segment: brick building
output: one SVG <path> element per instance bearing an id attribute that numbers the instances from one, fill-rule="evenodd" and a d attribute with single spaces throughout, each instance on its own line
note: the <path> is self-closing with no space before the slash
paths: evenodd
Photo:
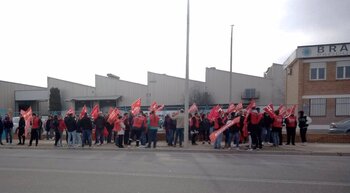
<path id="1" fill-rule="evenodd" d="M 339 121 L 350 117 L 350 43 L 341 43 L 337 44 L 318 45 L 306 46 L 299 46 L 293 54 L 288 58 L 284 64 L 284 67 L 286 75 L 286 101 L 287 105 L 298 104 L 298 110 L 303 110 L 312 118 L 314 127 L 326 128 L 332 122 Z"/>

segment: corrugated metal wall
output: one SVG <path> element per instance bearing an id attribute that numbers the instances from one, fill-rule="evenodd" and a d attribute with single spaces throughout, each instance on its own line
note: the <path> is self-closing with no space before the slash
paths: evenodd
<path id="1" fill-rule="evenodd" d="M 242 99 L 242 93 L 244 93 L 245 89 L 249 89 L 254 88 L 259 94 L 259 99 L 255 101 L 259 104 L 269 104 L 272 100 L 272 95 L 274 94 L 272 91 L 272 79 L 253 76 L 235 73 L 233 73 L 232 78 L 232 98 L 234 103 L 239 103 Z M 229 103 L 229 72 L 225 71 L 218 70 L 210 68 L 206 68 L 206 86 L 207 92 L 212 96 L 214 104 L 225 104 Z"/>
<path id="2" fill-rule="evenodd" d="M 184 101 L 185 79 L 170 76 L 162 74 L 158 74 L 150 72 L 148 72 L 148 89 L 149 87 L 148 94 L 148 102 L 151 103 L 155 101 L 160 104 L 171 105 L 184 105 Z M 204 82 L 189 80 L 189 89 L 196 89 L 205 92 L 205 84 Z"/>
<path id="3" fill-rule="evenodd" d="M 18 90 L 45 90 L 46 88 L 34 86 L 27 85 L 23 84 L 13 83 L 4 81 L 0 81 L 0 109 L 2 109 L 5 111 L 7 111 L 10 107 L 14 112 L 15 110 L 15 91 Z"/>
<path id="4" fill-rule="evenodd" d="M 48 90 L 49 92 L 51 88 L 56 87 L 54 88 L 59 88 L 60 91 L 62 108 L 64 110 L 69 108 L 72 103 L 66 101 L 74 97 L 94 96 L 95 96 L 95 88 L 93 87 L 75 83 L 54 78 L 48 77 Z"/>
<path id="5" fill-rule="evenodd" d="M 118 105 L 121 106 L 130 106 L 132 102 L 134 102 L 137 98 L 141 98 L 142 102 L 142 105 L 145 105 L 147 100 L 146 98 L 147 92 L 147 86 L 145 85 L 130 82 L 121 80 L 114 78 L 106 77 L 98 75 L 95 75 L 96 96 L 111 96 L 118 95 L 122 96 L 120 100 Z"/>

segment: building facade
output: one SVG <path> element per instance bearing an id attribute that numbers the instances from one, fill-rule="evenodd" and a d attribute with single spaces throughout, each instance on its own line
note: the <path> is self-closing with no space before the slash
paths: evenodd
<path id="1" fill-rule="evenodd" d="M 300 46 L 287 60 L 284 64 L 284 66 L 286 77 L 286 104 L 298 104 L 298 109 L 304 111 L 313 119 L 313 125 L 327 126 L 332 122 L 338 121 L 350 117 L 350 43 L 342 43 L 338 44 L 317 45 L 307 46 Z"/>

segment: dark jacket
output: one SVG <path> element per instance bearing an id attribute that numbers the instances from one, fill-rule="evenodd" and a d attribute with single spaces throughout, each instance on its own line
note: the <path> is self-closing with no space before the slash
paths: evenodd
<path id="1" fill-rule="evenodd" d="M 96 127 L 96 129 L 101 130 L 103 130 L 105 126 L 105 124 L 106 122 L 104 117 L 103 116 L 99 116 L 95 119 L 94 123 Z"/>
<path id="2" fill-rule="evenodd" d="M 0 131 L 2 131 L 4 127 L 3 122 L 0 116 Z"/>
<path id="3" fill-rule="evenodd" d="M 59 122 L 57 118 L 54 118 L 52 121 L 52 125 L 55 132 L 59 132 Z"/>
<path id="4" fill-rule="evenodd" d="M 64 121 L 67 128 L 68 132 L 72 132 L 76 130 L 77 129 L 77 125 L 75 120 L 74 117 L 70 116 L 69 116 L 65 118 Z"/>
<path id="5" fill-rule="evenodd" d="M 13 127 L 13 123 L 9 118 L 5 118 L 3 125 L 4 123 L 4 129 L 12 129 Z"/>
<path id="6" fill-rule="evenodd" d="M 86 116 L 84 117 L 79 121 L 79 125 L 82 130 L 92 130 L 92 123 L 91 119 Z"/>
<path id="7" fill-rule="evenodd" d="M 23 117 L 21 117 L 19 121 L 19 123 L 18 127 L 19 131 L 23 132 L 25 128 L 25 121 Z"/>
<path id="8" fill-rule="evenodd" d="M 299 125 L 298 123 L 299 128 L 307 128 L 308 127 L 307 120 L 307 116 L 302 116 L 298 118 L 298 119 Z"/>
<path id="9" fill-rule="evenodd" d="M 50 131 L 52 124 L 52 119 L 48 119 L 46 122 L 45 126 L 45 130 L 48 131 Z"/>

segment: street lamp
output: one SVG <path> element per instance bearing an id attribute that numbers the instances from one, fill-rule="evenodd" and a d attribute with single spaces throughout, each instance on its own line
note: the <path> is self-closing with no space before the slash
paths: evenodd
<path id="1" fill-rule="evenodd" d="M 233 26 L 235 25 L 231 25 L 231 38 L 230 53 L 230 71 L 229 82 L 230 80 L 229 85 L 229 100 L 228 104 L 230 104 L 232 101 L 232 52 L 233 36 Z"/>
<path id="2" fill-rule="evenodd" d="M 190 7 L 189 9 L 190 4 L 189 0 L 187 0 L 187 27 L 186 52 L 186 70 L 185 89 L 185 104 L 184 123 L 184 147 L 187 148 L 188 146 L 188 140 L 189 122 L 188 116 L 189 104 L 189 37 L 190 11 Z"/>

